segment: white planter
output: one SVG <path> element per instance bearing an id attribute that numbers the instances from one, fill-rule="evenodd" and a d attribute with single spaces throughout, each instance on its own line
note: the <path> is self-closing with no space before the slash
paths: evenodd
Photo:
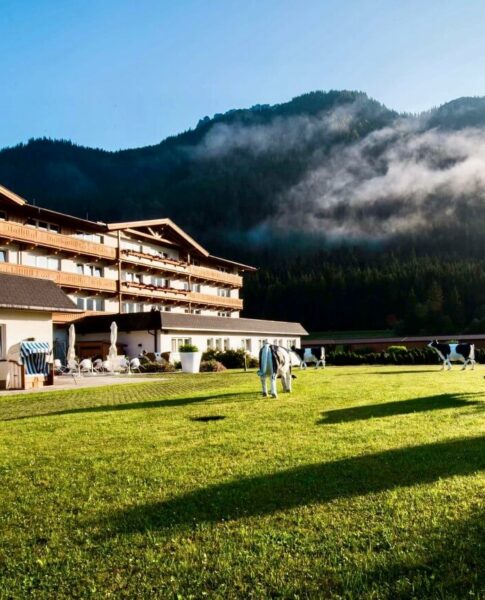
<path id="1" fill-rule="evenodd" d="M 182 367 L 182 371 L 186 373 L 198 373 L 200 369 L 200 361 L 201 363 L 202 352 L 181 352 L 180 355 L 181 363 Z"/>

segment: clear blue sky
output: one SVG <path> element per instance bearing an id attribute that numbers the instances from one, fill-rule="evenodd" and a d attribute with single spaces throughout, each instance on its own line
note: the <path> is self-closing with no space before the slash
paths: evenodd
<path id="1" fill-rule="evenodd" d="M 84 145 L 113 149 L 147 145 L 194 126 L 203 116 L 260 103 L 277 103 L 314 89 L 359 89 L 389 106 L 402 111 L 416 112 L 464 95 L 485 95 L 485 2 L 477 0 L 78 0 L 0 0 L 0 71 L 3 83 L 0 95 L 0 148 L 41 136 L 69 139 Z"/>

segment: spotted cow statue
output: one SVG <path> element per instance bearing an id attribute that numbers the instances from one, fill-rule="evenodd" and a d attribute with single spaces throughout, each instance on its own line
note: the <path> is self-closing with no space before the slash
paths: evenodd
<path id="1" fill-rule="evenodd" d="M 462 370 L 465 370 L 468 364 L 470 364 L 473 371 L 475 364 L 475 345 L 467 343 L 456 343 L 450 344 L 444 343 L 440 343 L 436 340 L 433 340 L 427 345 L 435 350 L 443 362 L 443 366 L 442 368 L 444 371 L 445 365 L 449 371 L 451 368 L 451 361 L 459 361 L 463 362 Z"/>
<path id="2" fill-rule="evenodd" d="M 292 388 L 292 378 L 295 378 L 291 371 L 291 365 L 290 352 L 285 348 L 280 346 L 272 345 L 266 342 L 262 347 L 259 354 L 259 365 L 258 376 L 260 377 L 262 385 L 262 392 L 264 397 L 268 397 L 267 384 L 267 377 L 270 377 L 270 392 L 272 397 L 277 398 L 276 378 L 281 378 L 284 391 L 290 393 Z"/>

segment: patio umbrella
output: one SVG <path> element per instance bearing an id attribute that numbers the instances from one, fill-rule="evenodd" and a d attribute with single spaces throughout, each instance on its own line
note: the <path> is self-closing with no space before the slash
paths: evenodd
<path id="1" fill-rule="evenodd" d="M 69 328 L 68 345 L 68 347 L 66 356 L 66 360 L 69 364 L 69 361 L 74 361 L 76 357 L 75 352 L 75 328 L 74 324 L 71 324 Z"/>
<path id="2" fill-rule="evenodd" d="M 110 335 L 110 345 L 108 354 L 108 358 L 111 359 L 116 358 L 118 354 L 116 343 L 117 339 L 117 333 L 118 329 L 117 325 L 115 321 L 113 321 L 110 327 L 111 332 Z"/>

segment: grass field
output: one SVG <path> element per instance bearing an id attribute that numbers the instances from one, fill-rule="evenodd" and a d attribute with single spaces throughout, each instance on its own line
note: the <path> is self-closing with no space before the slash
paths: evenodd
<path id="1" fill-rule="evenodd" d="M 302 598 L 485 598 L 485 370 L 442 373 L 435 367 L 331 367 L 323 371 L 297 372 L 293 393 L 274 399 L 261 399 L 256 373 L 227 372 L 222 374 L 168 375 L 165 381 L 64 392 L 5 397 L 0 400 L 0 598 Z"/>

